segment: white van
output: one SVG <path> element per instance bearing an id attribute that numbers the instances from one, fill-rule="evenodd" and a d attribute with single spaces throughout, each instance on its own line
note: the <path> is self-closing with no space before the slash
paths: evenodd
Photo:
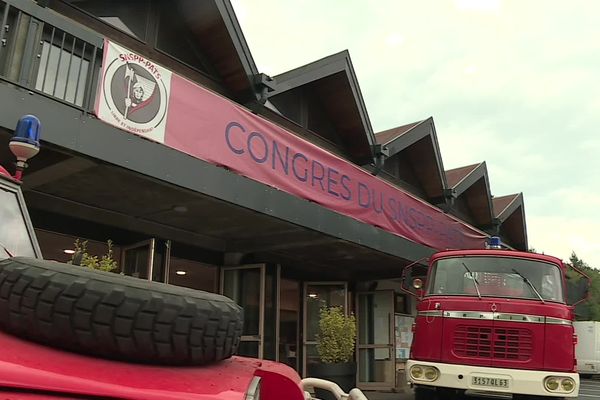
<path id="1" fill-rule="evenodd" d="M 578 371 L 583 377 L 595 375 L 600 375 L 600 322 L 590 321 L 578 321 L 574 323 L 575 330 L 578 337 L 578 342 L 576 348 L 576 352 Z"/>

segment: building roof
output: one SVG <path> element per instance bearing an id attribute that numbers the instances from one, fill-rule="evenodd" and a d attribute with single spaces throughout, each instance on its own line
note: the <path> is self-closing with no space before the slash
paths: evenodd
<path id="1" fill-rule="evenodd" d="M 179 8 L 182 18 L 196 39 L 196 43 L 204 55 L 212 64 L 227 88 L 240 97 L 248 99 L 255 97 L 254 77 L 258 75 L 258 70 L 255 63 L 232 6 L 229 0 L 196 1 L 192 0 L 177 0 L 173 6 Z"/>
<path id="2" fill-rule="evenodd" d="M 492 199 L 487 169 L 485 161 L 480 163 L 453 169 L 446 172 L 447 181 L 454 197 L 460 200 L 467 208 L 470 215 L 473 219 L 473 223 L 480 228 L 486 228 L 492 226 L 494 215 L 493 217 Z"/>
<path id="3" fill-rule="evenodd" d="M 403 161 L 408 161 L 410 168 L 414 173 L 419 186 L 426 195 L 426 199 L 435 204 L 443 202 L 444 191 L 447 185 L 433 117 L 383 131 L 376 134 L 377 143 L 382 145 L 388 156 L 387 163 L 398 162 L 401 166 Z"/>
<path id="4" fill-rule="evenodd" d="M 505 220 L 507 213 L 511 214 L 510 206 L 517 201 L 520 195 L 519 193 L 515 194 L 507 195 L 499 197 L 493 197 L 494 216 L 497 218 L 501 218 L 501 215 Z"/>
<path id="5" fill-rule="evenodd" d="M 373 162 L 373 146 L 376 142 L 375 138 L 353 66 L 348 51 L 343 51 L 273 77 L 275 83 L 274 88 L 269 97 L 273 102 L 284 94 L 293 91 L 312 94 L 313 102 L 319 102 L 315 105 L 321 108 L 332 126 L 338 139 L 350 159 L 359 164 L 369 164 Z M 280 112 L 285 116 L 286 112 L 279 107 Z M 316 135 L 322 132 L 315 131 Z"/>
<path id="6" fill-rule="evenodd" d="M 378 144 L 384 145 L 401 136 L 415 127 L 425 121 L 419 121 L 404 125 L 384 131 L 376 133 L 376 140 Z"/>
<path id="7" fill-rule="evenodd" d="M 445 172 L 447 180 L 448 186 L 450 188 L 454 188 L 471 173 L 480 165 L 478 164 L 473 164 L 466 166 L 457 168 L 449 170 Z"/>
<path id="8" fill-rule="evenodd" d="M 528 243 L 524 205 L 523 193 L 517 193 L 493 198 L 494 215 L 499 224 L 499 231 L 502 238 L 511 245 L 516 248 L 522 250 L 528 250 Z"/>

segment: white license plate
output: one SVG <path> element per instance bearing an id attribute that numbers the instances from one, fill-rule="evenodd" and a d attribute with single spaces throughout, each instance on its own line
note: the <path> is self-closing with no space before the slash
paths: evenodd
<path id="1" fill-rule="evenodd" d="M 472 378 L 472 385 L 475 386 L 486 387 L 505 388 L 509 388 L 509 380 L 504 378 L 484 377 L 480 377 L 476 376 Z"/>

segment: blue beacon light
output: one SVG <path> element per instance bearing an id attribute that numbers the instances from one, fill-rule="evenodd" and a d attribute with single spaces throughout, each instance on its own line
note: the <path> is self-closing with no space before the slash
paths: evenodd
<path id="1" fill-rule="evenodd" d="M 26 161 L 39 153 L 40 147 L 39 141 L 41 130 L 41 124 L 38 118 L 33 115 L 25 115 L 19 119 L 14 134 L 9 143 L 9 147 L 11 151 L 15 156 L 17 158 L 15 178 L 21 181 L 23 171 L 27 166 Z"/>
<path id="2" fill-rule="evenodd" d="M 496 236 L 492 236 L 489 240 L 488 247 L 490 249 L 502 249 L 500 237 Z"/>

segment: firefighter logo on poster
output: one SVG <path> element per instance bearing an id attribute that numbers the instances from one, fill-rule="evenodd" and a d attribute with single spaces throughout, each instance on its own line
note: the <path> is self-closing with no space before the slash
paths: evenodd
<path id="1" fill-rule="evenodd" d="M 97 102 L 97 116 L 101 119 L 125 130 L 154 140 L 163 143 L 168 107 L 171 73 L 141 56 L 123 48 L 111 42 L 106 42 L 105 47 L 105 60 L 101 92 Z"/>

